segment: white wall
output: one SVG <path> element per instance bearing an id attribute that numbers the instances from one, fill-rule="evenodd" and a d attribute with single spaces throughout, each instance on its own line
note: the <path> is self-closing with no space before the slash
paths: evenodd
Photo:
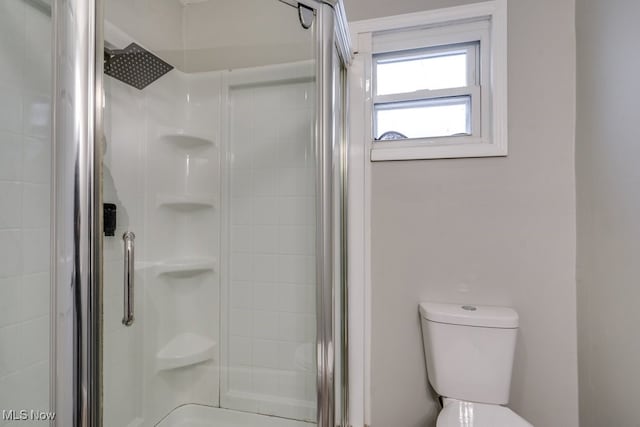
<path id="1" fill-rule="evenodd" d="M 313 30 L 304 30 L 299 23 L 297 10 L 281 2 L 272 0 L 217 0 L 193 4 L 184 8 L 184 29 L 186 50 L 180 54 L 184 61 L 180 67 L 187 72 L 245 68 L 271 64 L 288 63 L 312 59 L 314 45 Z"/>
<path id="2" fill-rule="evenodd" d="M 346 14 L 349 21 L 353 21 L 376 18 L 401 14 L 454 6 L 466 4 L 475 3 L 473 0 L 405 0 L 391 2 L 382 0 L 343 0 L 346 10 Z"/>
<path id="3" fill-rule="evenodd" d="M 109 22 L 117 24 L 118 28 L 132 37 L 135 41 L 153 52 L 175 66 L 182 63 L 184 43 L 184 32 L 182 16 L 183 7 L 178 0 L 138 0 L 134 2 L 126 0 L 106 0 L 104 4 L 105 19 Z M 112 43 L 117 43 L 110 39 L 107 33 L 105 40 Z M 115 48 L 123 48 L 126 46 L 115 44 Z"/>
<path id="4" fill-rule="evenodd" d="M 51 73 L 50 18 L 20 0 L 0 1 L 0 409 L 29 409 L 48 410 L 49 350 L 49 217 L 50 195 L 50 77 Z"/>
<path id="5" fill-rule="evenodd" d="M 514 306 L 520 315 L 521 325 L 514 370 L 510 406 L 537 427 L 578 426 L 576 338 L 574 148 L 575 85 L 574 0 L 544 0 L 533 2 L 509 1 L 509 156 L 505 158 L 466 159 L 376 163 L 372 165 L 372 403 L 372 427 L 402 426 L 415 427 L 432 426 L 438 409 L 428 390 L 417 305 L 421 301 L 465 302 Z M 456 1 L 418 2 L 408 1 L 399 2 L 344 0 L 349 19 L 362 19 L 464 3 Z"/>
<path id="6" fill-rule="evenodd" d="M 638 194 L 640 171 L 637 162 L 640 151 L 638 143 L 638 95 L 640 88 L 637 73 L 640 63 L 636 45 L 640 35 L 637 19 L 640 14 L 640 2 L 629 0 L 616 0 L 605 2 L 590 0 L 576 0 L 577 51 L 577 133 L 576 143 L 578 244 L 577 253 L 580 395 L 581 425 L 585 427 L 638 425 L 637 398 L 640 393 L 638 326 L 640 319 L 637 307 L 640 296 L 638 289 L 640 241 L 640 198 Z"/>

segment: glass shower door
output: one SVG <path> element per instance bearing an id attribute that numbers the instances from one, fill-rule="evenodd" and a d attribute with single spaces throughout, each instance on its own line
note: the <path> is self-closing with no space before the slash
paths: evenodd
<path id="1" fill-rule="evenodd" d="M 0 426 L 11 426 L 25 424 L 46 426 L 51 416 L 49 402 L 50 255 L 51 141 L 51 10 L 46 3 L 22 0 L 0 1 Z"/>
<path id="2" fill-rule="evenodd" d="M 277 0 L 167 1 L 134 3 L 117 0 L 105 0 L 104 25 L 105 53 L 102 199 L 104 212 L 103 359 L 103 419 L 105 427 L 186 425 L 187 421 L 207 425 L 301 427 L 316 421 L 316 139 L 316 27 L 312 8 L 298 9 Z"/>

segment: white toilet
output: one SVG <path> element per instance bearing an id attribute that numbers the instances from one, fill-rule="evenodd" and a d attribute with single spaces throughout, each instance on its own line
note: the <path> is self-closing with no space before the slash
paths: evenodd
<path id="1" fill-rule="evenodd" d="M 508 402 L 518 323 L 518 314 L 512 308 L 435 303 L 425 302 L 420 305 L 423 339 L 429 380 L 434 390 L 443 398 L 443 408 L 437 418 L 437 427 L 532 427 L 532 425 L 505 406 Z"/>

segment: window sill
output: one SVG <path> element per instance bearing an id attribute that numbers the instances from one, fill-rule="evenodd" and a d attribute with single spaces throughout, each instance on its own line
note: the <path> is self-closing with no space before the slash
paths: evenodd
<path id="1" fill-rule="evenodd" d="M 502 145 L 484 142 L 478 139 L 471 140 L 466 137 L 464 142 L 447 142 L 441 140 L 437 142 L 428 139 L 420 140 L 385 142 L 373 141 L 370 155 L 371 161 L 416 160 L 454 158 L 495 157 L 507 156 L 507 149 L 506 144 Z M 451 141 L 451 137 L 447 139 Z"/>

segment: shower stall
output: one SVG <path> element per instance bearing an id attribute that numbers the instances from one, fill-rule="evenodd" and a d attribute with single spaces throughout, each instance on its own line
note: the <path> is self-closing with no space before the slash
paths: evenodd
<path id="1" fill-rule="evenodd" d="M 2 150 L 21 150 L 22 173 L 17 166 L 0 176 L 4 211 L 16 191 L 22 203 L 0 218 L 3 260 L 0 264 L 1 291 L 21 304 L 38 306 L 14 323 L 0 315 L 0 409 L 19 416 L 21 410 L 36 410 L 44 419 L 49 411 L 56 413 L 52 426 L 152 427 L 241 426 L 301 427 L 347 425 L 348 405 L 347 384 L 345 184 L 347 168 L 344 126 L 346 120 L 345 71 L 351 55 L 343 7 L 340 1 L 326 0 L 12 0 L 2 3 L 0 58 L 0 85 L 16 87 L 18 126 L 0 118 Z M 11 337 L 33 333 L 40 339 L 34 360 L 19 361 L 25 350 L 15 350 Z M 18 53 L 21 67 L 13 71 L 4 65 Z M 6 293 L 16 280 L 23 285 L 19 294 Z M 19 252 L 9 255 L 12 239 L 19 241 Z M 21 391 L 19 399 L 11 396 L 17 383 Z M 25 383 L 22 371 L 31 370 Z"/>

